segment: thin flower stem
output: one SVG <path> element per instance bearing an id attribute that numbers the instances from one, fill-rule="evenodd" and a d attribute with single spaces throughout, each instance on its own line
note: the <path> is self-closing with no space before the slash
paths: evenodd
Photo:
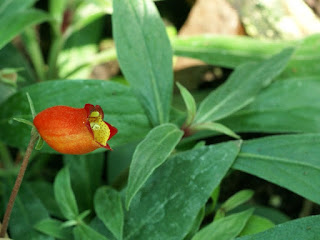
<path id="1" fill-rule="evenodd" d="M 0 238 L 4 238 L 6 233 L 10 217 L 14 204 L 16 197 L 21 185 L 31 154 L 35 144 L 39 136 L 35 131 L 32 131 L 31 138 L 24 157 L 17 177 L 13 188 L 11 193 L 4 217 L 2 223 L 2 227 L 0 233 Z"/>

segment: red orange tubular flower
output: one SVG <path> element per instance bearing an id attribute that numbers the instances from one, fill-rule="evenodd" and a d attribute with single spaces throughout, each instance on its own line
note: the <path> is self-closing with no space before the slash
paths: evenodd
<path id="1" fill-rule="evenodd" d="M 85 154 L 102 147 L 112 150 L 107 142 L 117 133 L 117 129 L 107 122 L 103 121 L 104 115 L 103 111 L 99 105 L 86 104 L 83 108 L 75 108 L 67 106 L 55 106 L 44 110 L 35 116 L 33 122 L 40 135 L 49 146 L 60 153 L 69 154 Z"/>

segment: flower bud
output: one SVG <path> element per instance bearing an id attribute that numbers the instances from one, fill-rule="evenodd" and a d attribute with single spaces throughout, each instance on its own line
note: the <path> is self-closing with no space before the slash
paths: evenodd
<path id="1" fill-rule="evenodd" d="M 111 138 L 117 133 L 117 129 L 108 123 L 103 121 L 104 115 L 103 111 L 99 105 L 94 106 L 90 104 L 86 104 L 83 108 L 75 108 L 67 106 L 56 106 L 48 108 L 37 114 L 33 121 L 34 124 L 40 135 L 49 146 L 60 153 L 69 154 L 83 154 L 88 153 L 98 148 L 103 147 L 112 150 L 107 142 Z"/>

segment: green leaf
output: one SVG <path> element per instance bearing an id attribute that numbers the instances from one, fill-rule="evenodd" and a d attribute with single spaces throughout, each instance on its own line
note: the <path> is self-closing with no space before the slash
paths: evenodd
<path id="1" fill-rule="evenodd" d="M 224 240 L 233 240 L 242 231 L 249 219 L 253 212 L 253 211 L 254 210 L 250 209 L 239 213 L 233 214 L 229 216 L 213 222 L 202 229 L 191 239 L 193 240 L 217 240 L 215 239 Z"/>
<path id="2" fill-rule="evenodd" d="M 222 124 L 214 122 L 206 122 L 204 123 L 196 124 L 192 126 L 191 126 L 190 130 L 193 131 L 201 131 L 205 130 L 206 131 L 213 131 L 225 134 L 234 138 L 238 139 L 241 137 L 238 135 L 230 129 Z"/>
<path id="3" fill-rule="evenodd" d="M 54 193 L 53 186 L 51 183 L 41 180 L 42 181 L 36 181 L 29 183 L 33 191 L 36 195 L 41 201 L 50 214 L 50 215 L 61 219 L 63 216 L 61 213 L 56 201 L 55 201 L 54 197 Z"/>
<path id="4" fill-rule="evenodd" d="M 232 210 L 251 199 L 254 193 L 252 190 L 241 190 L 226 200 L 221 206 L 218 210 L 215 216 L 215 220 L 225 216 L 226 212 L 228 212 Z"/>
<path id="5" fill-rule="evenodd" d="M 156 168 L 163 164 L 174 149 L 180 140 L 184 133 L 175 125 L 171 124 L 163 124 L 152 129 L 142 142 L 138 145 L 134 153 L 130 167 L 129 177 L 127 189 L 126 194 L 126 208 L 129 208 L 131 202 L 134 197 Z"/>
<path id="6" fill-rule="evenodd" d="M 49 19 L 47 14 L 44 12 L 39 10 L 31 9 L 29 10 L 21 11 L 16 14 L 7 16 L 7 17 L 3 19 L 2 17 L 1 21 L 0 30 L 1 33 L 0 38 L 0 49 L 26 28 L 27 27 L 43 22 Z"/>
<path id="7" fill-rule="evenodd" d="M 38 0 L 28 0 L 22 1 L 10 0 L 0 1 L 0 18 L 1 20 L 7 18 L 8 16 L 16 14 L 25 10 L 29 8 L 34 5 L 34 3 Z"/>
<path id="8" fill-rule="evenodd" d="M 34 227 L 37 230 L 41 232 L 50 236 L 52 236 L 58 239 L 67 240 L 68 240 L 72 239 L 71 232 L 70 228 L 63 228 L 62 225 L 64 223 L 58 220 L 47 218 L 49 219 L 45 219 L 37 223 Z"/>
<path id="9" fill-rule="evenodd" d="M 320 153 L 320 134 L 299 134 L 295 135 L 286 135 L 267 137 L 254 140 L 245 141 L 242 147 L 241 152 L 238 156 L 232 168 L 249 173 L 286 188 L 296 193 L 317 203 L 320 203 L 320 191 L 319 187 L 320 183 L 320 164 L 318 160 Z"/>
<path id="10" fill-rule="evenodd" d="M 99 20 L 93 22 L 89 25 L 74 33 L 69 37 L 63 49 L 60 53 L 58 57 L 58 64 L 59 76 L 62 78 L 74 79 L 83 78 L 89 78 L 94 66 L 86 63 L 95 61 L 93 59 L 95 58 L 98 51 L 98 44 L 100 40 L 102 31 L 104 27 L 104 22 Z"/>
<path id="11" fill-rule="evenodd" d="M 313 216 L 299 219 L 287 222 L 283 224 L 277 225 L 273 228 L 261 233 L 256 234 L 238 238 L 235 240 L 264 240 L 269 239 L 286 240 L 290 239 L 291 240 L 314 240 L 319 238 L 320 232 L 320 227 L 319 223 L 320 219 L 320 215 L 316 215 L 318 216 Z"/>
<path id="12" fill-rule="evenodd" d="M 189 57 L 198 59 L 216 66 L 220 66 L 230 68 L 234 68 L 244 63 L 251 61 L 259 61 L 271 56 L 273 54 L 275 54 L 283 49 L 283 48 L 297 45 L 296 41 L 289 42 L 287 41 L 272 41 L 256 39 L 250 37 L 242 36 L 202 35 L 198 36 L 181 37 L 174 40 L 173 43 L 174 55 Z"/>
<path id="13" fill-rule="evenodd" d="M 220 122 L 238 132 L 265 132 L 269 133 L 276 132 L 320 132 L 320 119 L 318 118 L 320 109 L 320 104 L 319 100 L 320 92 L 320 77 L 305 77 L 301 78 L 293 78 L 274 82 L 273 84 L 258 95 L 254 102 L 242 110 L 227 118 Z"/>
<path id="14" fill-rule="evenodd" d="M 96 216 L 90 223 L 90 227 L 94 229 L 96 231 L 104 236 L 108 239 L 113 240 L 118 240 L 120 239 L 116 239 L 114 236 L 101 220 Z"/>
<path id="15" fill-rule="evenodd" d="M 200 210 L 207 201 L 213 191 L 220 183 L 222 179 L 226 174 L 238 153 L 241 141 L 233 141 L 215 145 L 206 146 L 174 155 L 158 168 L 153 173 L 133 200 L 128 213 L 127 211 L 124 232 L 124 239 L 164 239 L 168 240 L 173 239 L 183 239 L 189 232 Z"/>
<path id="16" fill-rule="evenodd" d="M 86 26 L 92 22 L 106 14 L 111 14 L 112 12 L 112 0 L 93 0 L 89 1 L 86 1 L 80 2 L 75 11 L 73 17 L 73 22 L 71 26 L 76 31 Z"/>
<path id="17" fill-rule="evenodd" d="M 289 217 L 279 210 L 276 209 L 271 207 L 260 206 L 255 204 L 254 206 L 255 210 L 254 214 L 264 218 L 266 218 L 273 222 L 273 223 L 278 224 L 286 222 L 291 220 Z"/>
<path id="18" fill-rule="evenodd" d="M 201 226 L 202 222 L 205 217 L 206 212 L 205 211 L 205 207 L 203 207 L 199 212 L 196 218 L 194 219 L 193 224 L 190 229 L 188 235 L 183 239 L 191 239 L 191 237 L 195 235 L 199 230 Z"/>
<path id="19" fill-rule="evenodd" d="M 254 215 L 252 215 L 249 219 L 246 225 L 240 234 L 240 236 L 254 234 L 265 231 L 275 226 L 276 225 L 269 220 L 269 219 L 262 217 Z"/>
<path id="20" fill-rule="evenodd" d="M 122 239 L 124 219 L 124 215 L 120 193 L 113 189 L 109 187 L 102 187 L 97 190 L 94 199 L 95 210 L 99 219 L 103 221 L 104 225 L 110 230 L 117 239 Z"/>
<path id="21" fill-rule="evenodd" d="M 244 203 L 251 199 L 254 193 L 252 190 L 241 190 L 229 198 L 222 204 L 221 208 L 222 208 L 227 212 L 232 210 Z"/>
<path id="22" fill-rule="evenodd" d="M 61 80 L 57 81 L 51 81 L 33 85 L 23 89 L 11 97 L 1 105 L 0 118 L 0 140 L 10 145 L 22 148 L 26 148 L 28 144 L 30 135 L 30 127 L 9 120 L 13 117 L 19 117 L 32 120 L 30 110 L 25 96 L 25 92 L 29 92 L 30 96 L 34 99 L 42 99 L 34 102 L 35 110 L 39 112 L 49 107 L 57 105 L 65 105 L 74 107 L 83 108 L 86 103 L 97 104 L 101 106 L 105 114 L 105 120 L 118 128 L 119 132 L 109 142 L 112 147 L 130 142 L 135 141 L 144 137 L 150 129 L 148 120 L 139 103 L 130 91 L 130 89 L 124 85 L 108 81 L 92 80 Z M 48 152 L 55 152 L 46 145 L 41 151 Z M 75 89 L 77 89 L 77 93 L 75 95 Z"/>
<path id="23" fill-rule="evenodd" d="M 240 36 L 218 36 L 208 35 L 185 37 L 177 39 L 173 42 L 173 46 L 175 54 L 182 56 L 190 57 L 200 59 L 212 65 L 230 68 L 234 68 L 248 61 L 257 61 L 269 57 L 284 48 L 297 46 L 297 50 L 291 59 L 281 75 L 281 77 L 304 76 L 315 76 L 320 74 L 319 68 L 317 63 L 320 57 L 320 52 L 314 50 L 320 48 L 320 34 L 316 34 L 297 41 L 272 41 L 256 39 Z"/>
<path id="24" fill-rule="evenodd" d="M 35 147 L 36 150 L 41 150 L 44 144 L 44 139 L 43 141 L 42 137 L 39 136 L 37 143 Z"/>
<path id="25" fill-rule="evenodd" d="M 285 67 L 293 52 L 293 49 L 286 49 L 280 53 L 260 63 L 250 63 L 239 66 L 231 75 L 226 82 L 210 94 L 201 102 L 195 119 L 195 123 L 202 123 L 210 121 L 215 121 L 226 117 L 239 110 L 253 101 L 257 94 L 264 88 L 269 85 L 272 81 Z"/>
<path id="26" fill-rule="evenodd" d="M 75 197 L 73 191 L 71 187 L 70 176 L 69 170 L 66 166 L 65 168 L 61 169 L 57 175 L 54 182 L 54 190 L 55 198 L 57 202 L 62 214 L 64 215 L 66 219 L 71 220 L 76 220 L 76 219 L 79 214 L 79 213 Z"/>
<path id="27" fill-rule="evenodd" d="M 74 233 L 75 240 L 86 240 L 91 239 L 104 240 L 108 240 L 106 237 L 95 231 L 95 230 L 88 226 L 83 224 L 76 226 L 73 231 Z"/>
<path id="28" fill-rule="evenodd" d="M 18 87 L 20 87 L 29 83 L 30 82 L 35 81 L 35 77 L 31 68 L 27 60 L 13 45 L 9 44 L 8 43 L 5 47 L 0 50 L 0 69 L 10 68 L 23 69 L 22 71 L 18 72 L 18 76 L 17 83 Z M 14 94 L 17 90 L 17 88 L 11 85 L 4 83 L 0 81 L 0 104 L 5 101 L 8 97 Z M 26 81 L 21 81 L 21 80 L 25 80 Z"/>
<path id="29" fill-rule="evenodd" d="M 82 212 L 89 209 L 93 209 L 93 197 L 96 190 L 101 184 L 102 174 L 103 174 L 104 154 L 102 153 L 96 153 L 98 154 L 82 155 L 64 155 L 63 159 L 65 163 L 68 167 L 70 172 L 71 185 L 77 201 L 79 212 Z"/>
<path id="30" fill-rule="evenodd" d="M 195 100 L 190 92 L 183 86 L 179 83 L 177 81 L 177 85 L 183 98 L 185 104 L 187 109 L 187 118 L 184 124 L 187 126 L 191 124 L 192 123 L 194 118 L 196 114 L 196 105 Z"/>
<path id="31" fill-rule="evenodd" d="M 124 75 L 130 84 L 135 93 L 145 109 L 153 125 L 157 125 L 168 122 L 173 88 L 172 53 L 170 43 L 165 28 L 164 24 L 154 4 L 151 0 L 118 0 L 113 2 L 112 28 L 116 46 L 119 63 Z"/>
<path id="32" fill-rule="evenodd" d="M 10 234 L 10 238 L 18 240 L 23 239 L 46 240 L 53 240 L 53 238 L 45 235 L 35 230 L 33 226 L 38 222 L 43 220 L 49 218 L 49 214 L 42 203 L 33 192 L 30 187 L 28 183 L 24 182 L 21 186 L 12 211 L 9 224 Z M 12 185 L 7 182 L 5 185 L 5 192 L 4 196 L 9 196 L 11 191 L 11 187 Z"/>

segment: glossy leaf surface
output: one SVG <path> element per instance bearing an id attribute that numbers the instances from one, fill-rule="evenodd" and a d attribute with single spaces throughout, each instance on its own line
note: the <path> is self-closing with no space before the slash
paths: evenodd
<path id="1" fill-rule="evenodd" d="M 193 225 L 193 223 L 199 212 L 210 196 L 212 192 L 218 185 L 229 169 L 239 151 L 240 141 L 233 141 L 225 143 L 203 147 L 177 154 L 171 157 L 154 172 L 133 200 L 131 204 L 130 209 L 126 216 L 124 232 L 124 239 L 156 239 L 179 240 L 186 236 Z"/>
<path id="2" fill-rule="evenodd" d="M 284 135 L 261 138 L 255 140 L 245 141 L 239 154 L 233 166 L 234 169 L 240 170 L 249 173 L 286 188 L 296 193 L 317 203 L 320 203 L 320 191 L 319 187 L 320 181 L 320 163 L 319 159 L 320 151 L 320 134 L 297 134 L 295 135 Z"/>
<path id="3" fill-rule="evenodd" d="M 264 88 L 269 85 L 272 81 L 285 67 L 293 52 L 293 49 L 287 49 L 264 61 L 257 63 L 250 63 L 241 65 L 233 71 L 233 72 L 225 83 L 212 92 L 200 103 L 195 120 L 195 123 L 202 123 L 210 121 L 215 121 L 223 118 L 237 111 L 252 102 L 258 93 Z"/>
<path id="4" fill-rule="evenodd" d="M 125 77 L 128 81 L 145 109 L 153 125 L 158 125 L 169 121 L 169 114 L 171 102 L 173 86 L 172 59 L 172 52 L 169 40 L 162 20 L 152 0 L 118 0 L 113 2 L 113 9 L 112 22 L 113 34 L 116 45 L 118 58 L 120 65 Z"/>
<path id="5" fill-rule="evenodd" d="M 129 208 L 130 203 L 132 199 L 156 168 L 160 166 L 168 157 L 178 143 L 184 133 L 173 124 L 163 124 L 151 130 L 146 137 L 137 147 L 133 155 L 132 162 L 130 168 L 128 183 L 126 194 L 126 207 Z"/>

